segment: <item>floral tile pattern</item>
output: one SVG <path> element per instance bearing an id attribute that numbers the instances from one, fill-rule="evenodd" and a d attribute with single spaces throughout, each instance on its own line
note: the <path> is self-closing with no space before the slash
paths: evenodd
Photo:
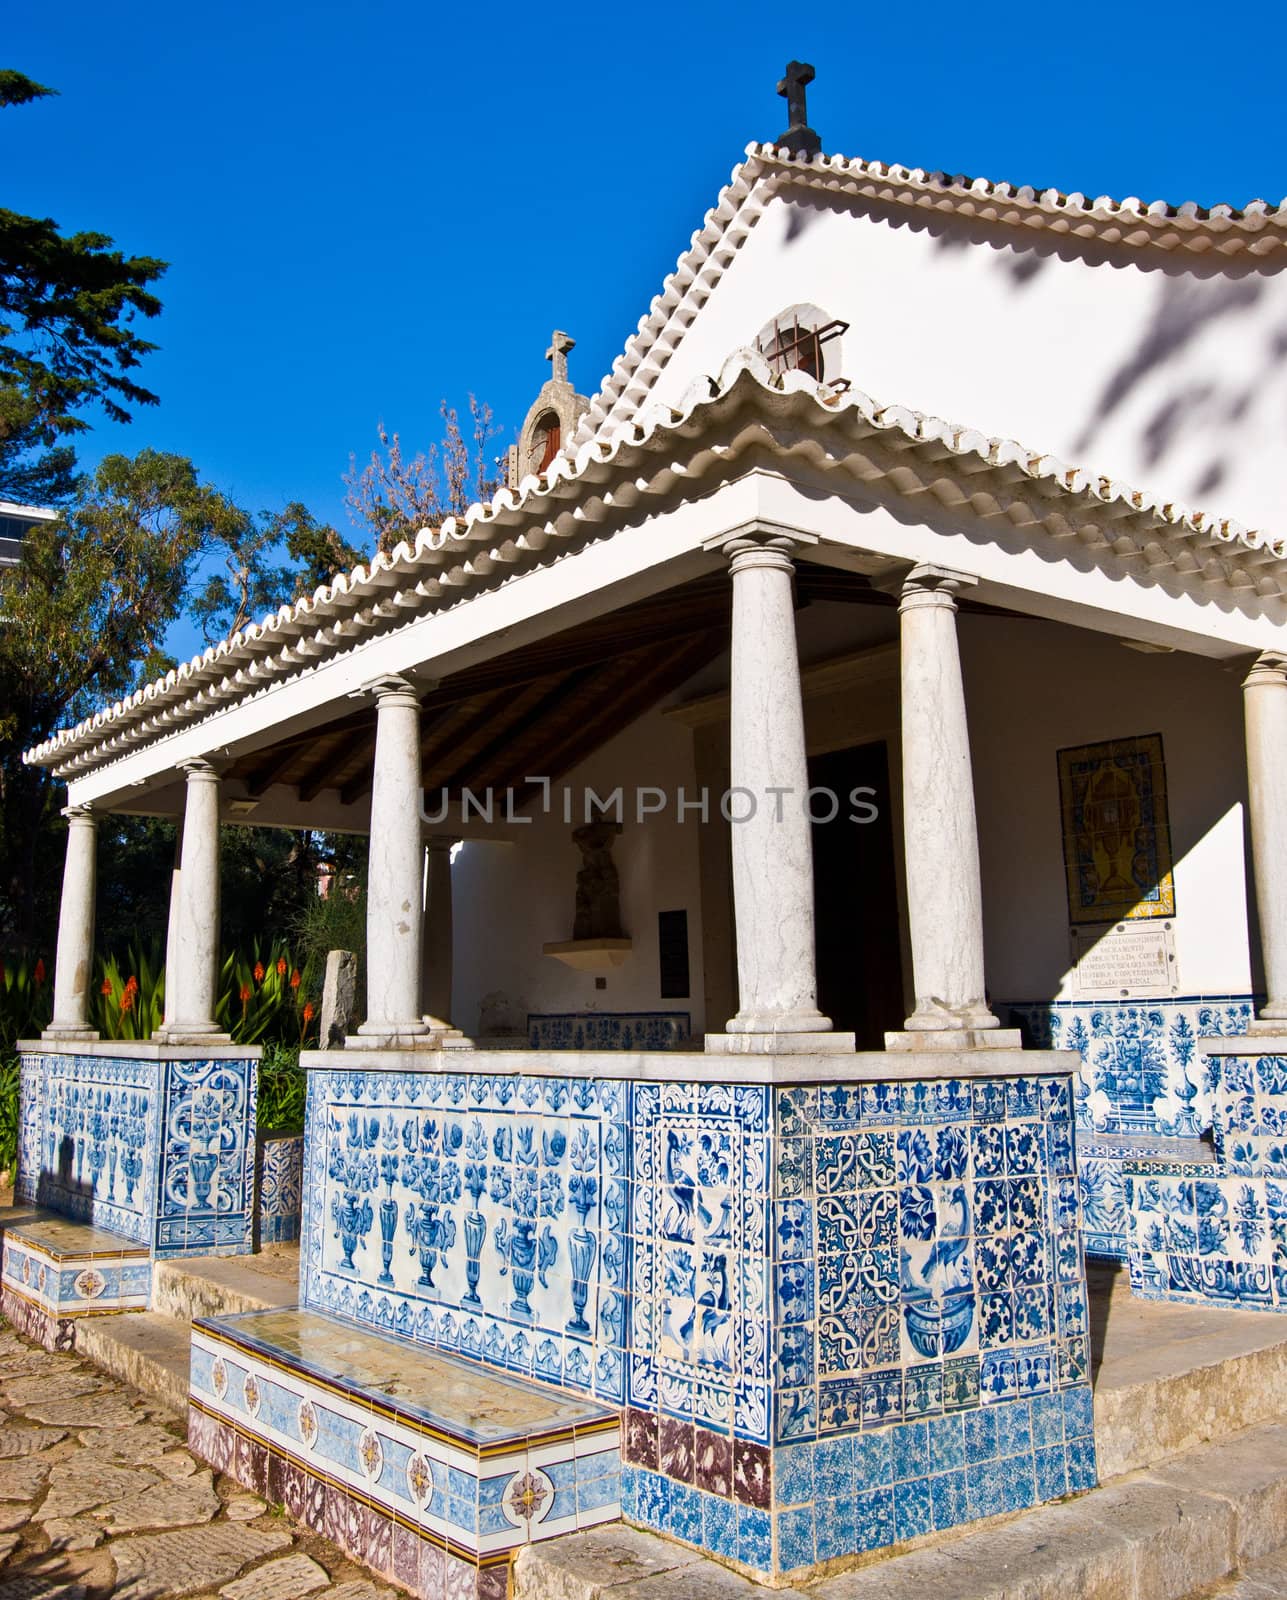
<path id="1" fill-rule="evenodd" d="M 511 1371 L 621 1401 L 625 1386 L 626 1282 L 629 1263 L 626 1086 L 620 1082 L 515 1075 L 366 1073 L 337 1070 L 310 1073 L 301 1276 L 301 1303 L 430 1345 L 473 1355 Z"/>
<path id="2" fill-rule="evenodd" d="M 1074 1163 L 1069 1079 L 1027 1077 L 793 1089 L 780 1091 L 774 1274 L 776 1305 L 776 1441 L 824 1437 L 989 1406 L 1083 1383 L 1088 1373 L 1087 1318 Z"/>
<path id="3" fill-rule="evenodd" d="M 510 1073 L 394 1073 L 328 1067 L 310 1073 L 302 1257 L 304 1306 L 425 1350 L 445 1351 L 624 1406 L 622 1499 L 630 1516 L 774 1574 L 827 1559 L 836 1538 L 859 1550 L 1064 1494 L 1095 1481 L 1089 1405 L 1087 1314 L 1069 1074 L 772 1088 L 738 1083 L 634 1082 L 525 1072 L 518 1060 Z M 287 1430 L 298 1444 L 329 1426 L 313 1396 Z M 538 1478 L 521 1491 L 535 1507 L 546 1487 Z M 823 1501 L 844 1508 L 837 1535 Z"/>
<path id="4" fill-rule="evenodd" d="M 1011 1002 L 1008 1007 L 1013 1025 L 1021 1027 L 1030 1047 L 1077 1050 L 1084 1060 L 1075 1085 L 1077 1129 L 1092 1134 L 1121 1133 L 1193 1138 L 1212 1126 L 1217 1069 L 1198 1047 L 1202 1037 L 1242 1035 L 1255 1014 L 1253 995 L 1220 995 L 1127 1002 Z"/>
<path id="5" fill-rule="evenodd" d="M 257 1066 L 250 1060 L 144 1060 L 50 1052 L 22 1057 L 18 1198 L 101 1227 L 149 1247 L 155 1256 L 245 1253 L 251 1248 L 254 1124 L 257 1089 Z"/>
<path id="6" fill-rule="evenodd" d="M 632 1093 L 634 1266 L 630 1404 L 761 1442 L 768 1440 L 771 1408 L 768 1215 L 769 1203 L 770 1093 L 764 1086 L 634 1084 Z"/>
<path id="7" fill-rule="evenodd" d="M 1128 1220 L 1129 1267 L 1133 1291 L 1143 1297 L 1287 1312 L 1287 1058 L 1248 1051 L 1248 1055 L 1212 1057 L 1215 1162 L 1161 1166 L 1129 1161 L 1123 1166 L 1123 1188 Z"/>
<path id="8" fill-rule="evenodd" d="M 262 1138 L 258 1141 L 257 1160 L 256 1207 L 259 1243 L 292 1241 L 299 1238 L 302 1200 L 304 1140 L 302 1135 L 279 1135 Z"/>

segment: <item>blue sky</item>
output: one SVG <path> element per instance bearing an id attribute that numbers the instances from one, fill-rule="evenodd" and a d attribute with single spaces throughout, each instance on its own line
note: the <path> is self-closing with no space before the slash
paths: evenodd
<path id="1" fill-rule="evenodd" d="M 776 137 L 786 122 L 774 85 L 792 55 L 817 66 L 809 114 L 829 151 L 1086 192 L 1231 204 L 1287 194 L 1287 156 L 1279 68 L 1287 27 L 1267 4 L 950 5 L 696 4 L 681 7 L 488 5 L 231 3 L 192 8 L 139 0 L 9 8 L 3 62 L 61 90 L 60 97 L 0 117 L 0 205 L 111 233 L 124 248 L 170 260 L 144 382 L 163 398 L 126 429 L 100 423 L 81 445 L 82 459 L 149 445 L 190 454 L 205 476 L 253 508 L 299 499 L 346 529 L 341 473 L 372 447 L 380 418 L 414 446 L 438 437 L 438 399 L 486 398 L 511 434 L 547 371 L 542 355 L 555 325 L 577 337 L 571 376 L 586 393 L 595 389 L 750 139 Z"/>

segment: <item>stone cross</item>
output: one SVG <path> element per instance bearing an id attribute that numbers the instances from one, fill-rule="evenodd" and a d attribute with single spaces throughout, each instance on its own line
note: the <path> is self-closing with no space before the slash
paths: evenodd
<path id="1" fill-rule="evenodd" d="M 551 382 L 568 384 L 567 354 L 575 347 L 575 340 L 562 331 L 554 330 L 551 344 L 544 357 L 552 363 L 553 368 Z"/>
<path id="2" fill-rule="evenodd" d="M 814 80 L 815 72 L 811 64 L 793 60 L 787 64 L 785 75 L 777 86 L 777 93 L 787 100 L 790 126 L 776 141 L 777 146 L 810 155 L 818 153 L 822 147 L 819 136 L 807 123 L 806 88 Z"/>

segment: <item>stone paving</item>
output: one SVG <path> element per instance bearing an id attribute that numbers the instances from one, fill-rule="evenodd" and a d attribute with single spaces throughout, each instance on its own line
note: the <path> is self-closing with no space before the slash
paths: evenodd
<path id="1" fill-rule="evenodd" d="M 395 1591 L 375 1582 L 327 1541 L 290 1523 L 283 1514 L 203 1465 L 185 1446 L 182 1420 L 165 1408 L 67 1354 L 49 1354 L 0 1325 L 0 1600 L 174 1600 L 190 1596 L 194 1600 L 400 1600 Z"/>

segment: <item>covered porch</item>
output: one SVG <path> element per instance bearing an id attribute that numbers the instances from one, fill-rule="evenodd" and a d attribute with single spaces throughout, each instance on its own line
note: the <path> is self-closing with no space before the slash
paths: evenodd
<path id="1" fill-rule="evenodd" d="M 217 1056 L 213 987 L 220 819 L 370 832 L 366 1019 L 344 1049 L 311 1054 L 300 1309 L 271 1427 L 226 1372 L 270 1354 L 238 1318 L 199 1333 L 193 1367 L 194 1440 L 260 1434 L 266 1450 L 305 1455 L 317 1373 L 354 1326 L 593 1401 L 584 1448 L 549 1445 L 513 1506 L 517 1468 L 465 1512 L 371 1467 L 423 1447 L 373 1427 L 350 1440 L 352 1485 L 487 1575 L 520 1543 L 579 1526 L 577 1504 L 658 1527 L 770 1582 L 823 1560 L 799 1513 L 798 1474 L 837 1441 L 867 1441 L 903 1473 L 842 1486 L 868 1510 L 849 1555 L 1093 1485 L 1086 1283 L 1072 1129 L 1102 1132 L 1130 1097 L 1116 1080 L 1087 1086 L 1053 1016 L 1077 1002 L 1067 960 L 1070 815 L 1019 798 L 1006 759 L 1148 735 L 1180 700 L 1198 709 L 1209 748 L 1237 749 L 1228 714 L 1243 696 L 1260 947 L 1247 930 L 1238 777 L 1203 791 L 1199 740 L 1189 746 L 1174 858 L 1200 913 L 1149 948 L 1201 974 L 1197 995 L 1152 972 L 1153 1001 L 1207 1003 L 1221 960 L 1250 1041 L 1235 1048 L 1246 1073 L 1277 1053 L 1287 985 L 1287 889 L 1269 844 L 1287 808 L 1281 557 L 1256 540 L 945 425 L 776 378 L 748 355 L 669 411 L 332 586 L 37 753 L 68 779 L 72 819 L 52 1027 L 39 1052 L 93 1060 L 110 1052 L 86 1036 L 95 816 L 111 808 L 184 818 L 170 939 L 177 983 L 157 1049 L 183 1060 Z M 935 1457 L 933 1436 L 986 1417 L 989 1446 L 961 1470 Z M 597 1046 L 596 1018 L 631 1019 L 630 1049 L 566 1048 L 568 1018 Z M 1224 1105 L 1211 1083 L 1187 1097 L 1163 1067 L 1146 1103 Z M 608 820 L 582 881 L 570 832 Z M 1278 1272 L 1268 1234 L 1236 1262 Z M 1070 665 L 1089 690 L 1067 701 Z"/>

